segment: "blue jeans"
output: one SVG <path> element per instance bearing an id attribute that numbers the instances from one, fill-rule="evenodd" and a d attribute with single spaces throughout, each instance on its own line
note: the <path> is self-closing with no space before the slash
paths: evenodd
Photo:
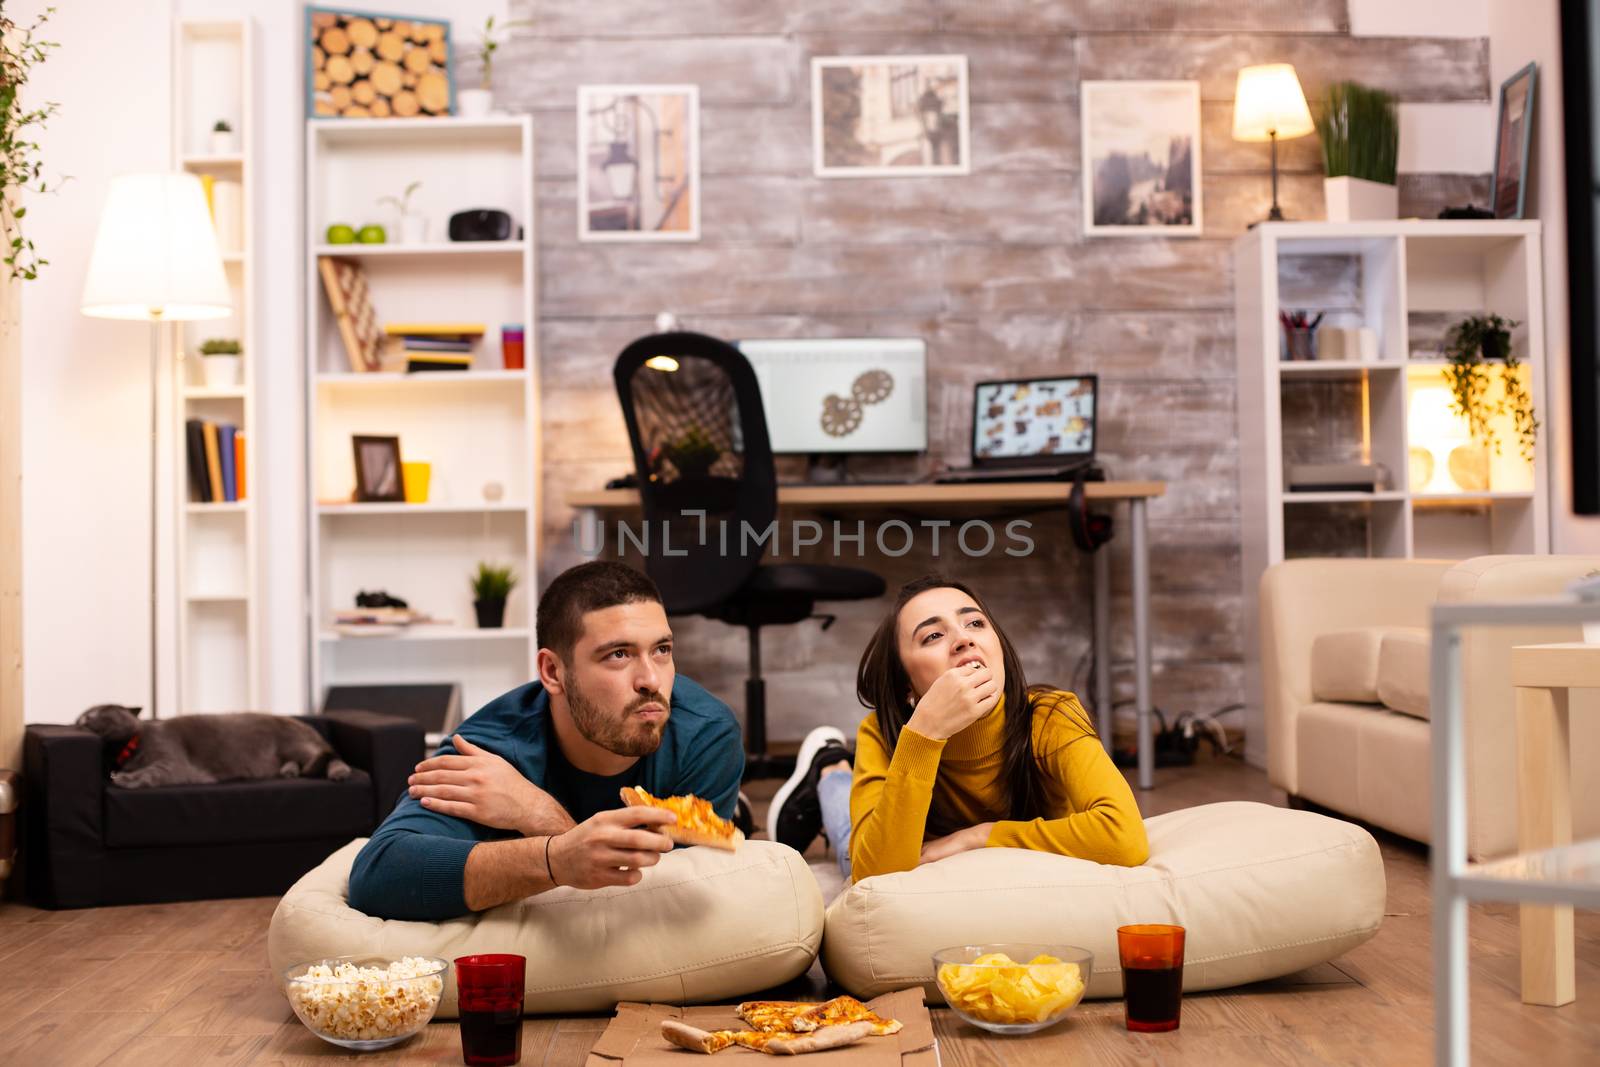
<path id="1" fill-rule="evenodd" d="M 851 831 L 850 805 L 849 801 L 853 774 L 837 772 L 819 777 L 817 787 L 824 828 L 841 870 L 846 880 L 850 878 L 849 844 Z"/>

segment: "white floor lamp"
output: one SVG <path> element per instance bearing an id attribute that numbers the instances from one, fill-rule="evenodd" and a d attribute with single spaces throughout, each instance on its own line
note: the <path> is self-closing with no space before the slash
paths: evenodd
<path id="1" fill-rule="evenodd" d="M 81 302 L 81 312 L 92 317 L 149 321 L 150 325 L 150 626 L 150 716 L 157 716 L 157 477 L 159 333 L 161 323 L 228 317 L 232 312 L 232 300 L 202 187 L 196 175 L 182 173 L 127 174 L 113 179 L 103 210 Z"/>

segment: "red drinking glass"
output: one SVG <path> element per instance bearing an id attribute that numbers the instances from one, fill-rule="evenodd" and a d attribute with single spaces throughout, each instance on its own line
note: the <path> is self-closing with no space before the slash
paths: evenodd
<path id="1" fill-rule="evenodd" d="M 473 1067 L 510 1067 L 520 1062 L 522 1025 L 521 1021 L 524 999 L 525 957 L 514 954 L 478 954 L 457 958 L 455 962 L 464 1063 Z"/>
<path id="2" fill-rule="evenodd" d="M 1178 1030 L 1180 1019 L 1185 930 L 1180 925 L 1142 924 L 1119 927 L 1117 933 L 1124 988 L 1126 1028 L 1136 1032 L 1162 1032 Z"/>

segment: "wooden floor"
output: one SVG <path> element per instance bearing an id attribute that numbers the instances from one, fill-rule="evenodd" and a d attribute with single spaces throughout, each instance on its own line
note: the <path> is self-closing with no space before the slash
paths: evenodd
<path id="1" fill-rule="evenodd" d="M 324 1064 L 345 1054 L 313 1036 L 292 1016 L 266 964 L 265 935 L 274 900 L 257 899 L 48 913 L 17 904 L 0 905 L 0 1064 L 48 1067 Z M 1330 964 L 1276 982 L 1184 998 L 1182 1030 L 1166 1035 L 1132 1035 L 1123 1030 L 1120 1002 L 1088 1002 L 1065 1023 L 1033 1038 L 997 1038 L 972 1029 L 942 1010 L 933 1012 L 944 1067 L 1058 1067 L 1065 1064 L 1192 1065 L 1302 1064 L 1421 1065 L 1431 1060 L 1431 978 L 1426 853 L 1415 845 L 1380 836 L 1388 874 L 1388 917 L 1375 939 Z M 1578 1002 L 1559 1009 L 1525 1007 L 1518 1001 L 1517 915 L 1512 907 L 1487 907 L 1472 911 L 1472 1000 L 1475 1063 L 1546 1066 L 1600 1063 L 1600 917 L 1578 914 Z M 1279 803 L 1260 773 L 1229 762 L 1158 773 L 1156 789 L 1139 797 L 1146 815 L 1223 799 L 1254 799 Z M 577 1067 L 606 1022 L 604 1017 L 527 1019 L 521 1063 L 543 1067 Z M 359 1057 L 364 1064 L 448 1064 L 461 1062 L 457 1026 L 441 1022 L 399 1050 Z M 758 782 L 750 792 L 762 808 L 773 786 Z"/>

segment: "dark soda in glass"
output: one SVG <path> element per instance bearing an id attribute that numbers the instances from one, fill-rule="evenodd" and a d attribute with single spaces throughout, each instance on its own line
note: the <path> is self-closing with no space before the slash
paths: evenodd
<path id="1" fill-rule="evenodd" d="M 1178 1029 L 1181 1009 L 1182 969 L 1165 960 L 1133 960 L 1123 964 L 1123 974 L 1127 1029 L 1137 1032 L 1163 1032 Z"/>
<path id="2" fill-rule="evenodd" d="M 520 1062 L 525 963 L 525 957 L 512 954 L 480 954 L 458 958 L 455 962 L 459 998 L 458 1004 L 464 1063 L 472 1067 L 510 1067 Z"/>

